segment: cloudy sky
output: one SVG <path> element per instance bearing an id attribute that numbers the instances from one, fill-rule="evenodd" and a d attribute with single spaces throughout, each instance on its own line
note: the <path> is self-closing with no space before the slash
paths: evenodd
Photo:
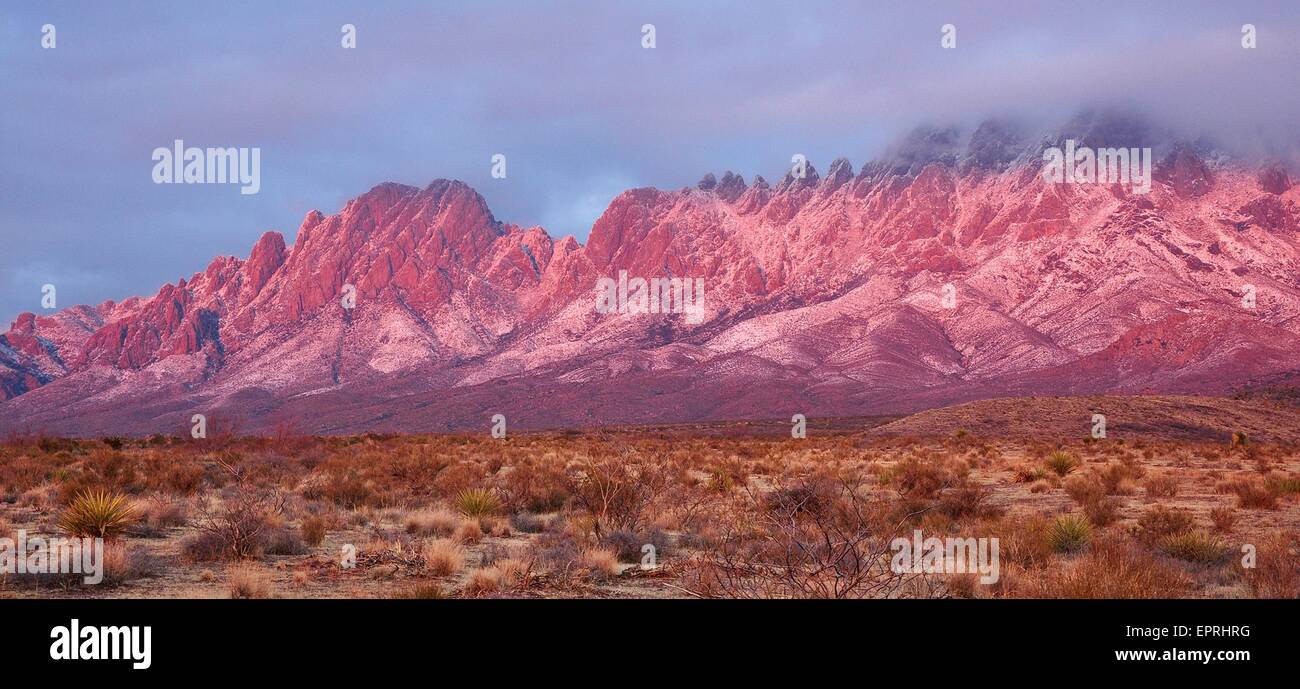
<path id="1" fill-rule="evenodd" d="M 460 178 L 482 192 L 498 219 L 585 238 L 593 221 L 617 193 L 632 186 L 683 187 L 712 170 L 780 177 L 794 152 L 804 153 L 820 170 L 840 155 L 859 165 L 917 124 L 967 124 L 991 114 L 1047 122 L 1090 104 L 1131 103 L 1173 126 L 1231 134 L 1300 124 L 1300 1 L 1177 1 L 803 2 L 776 1 L 422 2 L 353 1 L 177 3 L 5 0 L 0 16 L 0 330 L 20 311 L 40 311 L 41 285 L 56 284 L 60 307 L 154 293 L 160 285 L 202 270 L 216 254 L 245 256 L 263 230 L 279 229 L 291 243 L 301 219 L 311 208 L 330 213 L 380 181 L 422 185 L 438 177 Z M 179 139 L 196 146 L 261 147 L 261 193 L 243 196 L 231 185 L 155 185 L 151 179 L 153 149 Z M 508 155 L 508 179 L 491 179 L 490 157 Z M 1257 26 L 1258 49 L 1241 49 L 1241 26 Z M 939 47 L 943 24 L 957 27 L 957 49 Z M 340 26 L 357 26 L 357 48 L 342 49 Z M 642 49 L 642 24 L 655 24 L 657 48 Z M 56 26 L 57 48 L 41 48 L 41 26 Z"/>

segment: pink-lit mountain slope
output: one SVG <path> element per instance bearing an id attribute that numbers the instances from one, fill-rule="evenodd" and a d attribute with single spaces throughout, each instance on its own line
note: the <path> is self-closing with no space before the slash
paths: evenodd
<path id="1" fill-rule="evenodd" d="M 1134 194 L 1127 185 L 1048 184 L 1041 174 L 1041 151 L 1067 135 L 1030 138 L 1003 124 L 987 123 L 970 133 L 921 128 L 882 159 L 855 172 L 845 160 L 775 184 L 727 174 L 682 190 L 632 189 L 617 196 L 593 227 L 587 245 L 497 221 L 480 195 L 461 182 L 437 180 L 423 188 L 383 183 L 332 214 L 308 213 L 291 248 L 275 231 L 264 234 L 246 259 L 217 257 L 206 270 L 146 297 L 19 318 L 0 340 L 0 430 L 115 435 L 182 432 L 194 412 L 248 432 L 287 423 L 305 432 L 487 428 L 492 414 L 504 413 L 512 427 L 893 413 L 971 399 L 1022 395 L 1161 392 L 1217 394 L 1275 381 L 1300 370 L 1300 197 L 1284 166 L 1248 164 L 1201 147 L 1160 140 L 1130 122 L 1096 118 L 1072 123 L 1069 136 L 1092 145 L 1157 145 L 1154 181 L 1148 194 Z M 702 278 L 706 289 L 701 323 L 680 314 L 604 314 L 595 309 L 598 279 L 631 276 Z M 356 286 L 356 308 L 342 308 L 345 284 Z M 946 283 L 952 283 L 953 308 L 945 308 Z M 1254 307 L 1241 298 L 1253 286 Z"/>

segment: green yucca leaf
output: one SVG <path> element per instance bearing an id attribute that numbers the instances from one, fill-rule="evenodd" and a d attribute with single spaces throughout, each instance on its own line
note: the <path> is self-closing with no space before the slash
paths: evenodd
<path id="1" fill-rule="evenodd" d="M 109 538 L 120 534 L 136 520 L 136 515 L 124 495 L 111 495 L 100 489 L 99 491 L 86 491 L 77 495 L 60 518 L 59 525 L 65 531 L 74 536 Z"/>
<path id="2" fill-rule="evenodd" d="M 500 499 L 488 489 L 466 489 L 458 494 L 455 500 L 456 509 L 464 516 L 477 518 L 492 515 L 499 511 L 502 506 Z"/>

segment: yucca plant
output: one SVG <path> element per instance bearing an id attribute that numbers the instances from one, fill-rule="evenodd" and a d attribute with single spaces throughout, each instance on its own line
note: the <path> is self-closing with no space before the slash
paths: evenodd
<path id="1" fill-rule="evenodd" d="M 87 490 L 77 495 L 62 515 L 59 522 L 61 528 L 73 536 L 86 537 L 111 538 L 120 534 L 137 519 L 136 513 L 128 503 L 126 496 L 118 494 L 111 495 L 104 490 L 92 491 Z"/>
<path id="2" fill-rule="evenodd" d="M 1086 518 L 1075 515 L 1061 515 L 1054 520 L 1049 531 L 1049 543 L 1054 552 L 1076 552 L 1085 548 L 1090 541 L 1092 530 L 1092 525 Z"/>
<path id="3" fill-rule="evenodd" d="M 501 500 L 491 491 L 487 489 L 467 489 L 460 492 L 455 499 L 455 507 L 465 517 L 478 518 L 489 516 L 498 512 L 502 506 Z"/>
<path id="4" fill-rule="evenodd" d="M 1300 477 L 1296 476 L 1287 476 L 1285 477 L 1276 477 L 1271 479 L 1267 482 L 1270 489 L 1274 492 L 1280 494 L 1285 494 L 1300 493 Z"/>
<path id="5" fill-rule="evenodd" d="M 1060 476 L 1065 476 L 1076 468 L 1078 463 L 1074 456 L 1071 453 L 1063 451 L 1056 451 L 1051 454 L 1045 462 L 1046 466 Z"/>
<path id="6" fill-rule="evenodd" d="M 1171 556 L 1194 563 L 1210 564 L 1222 561 L 1228 553 L 1228 548 L 1223 541 L 1212 535 L 1195 531 L 1190 531 L 1185 533 L 1170 535 L 1161 539 L 1160 548 Z"/>

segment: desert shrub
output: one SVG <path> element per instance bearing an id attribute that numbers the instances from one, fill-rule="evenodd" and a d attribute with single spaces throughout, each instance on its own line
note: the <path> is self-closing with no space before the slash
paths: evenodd
<path id="1" fill-rule="evenodd" d="M 535 464 L 529 463 L 513 467 L 503 478 L 500 483 L 504 506 L 512 510 L 525 510 L 536 513 L 541 513 L 557 511 L 563 507 L 568 498 L 564 485 L 565 477 L 562 469 L 549 463 Z"/>
<path id="2" fill-rule="evenodd" d="M 1156 543 L 1167 537 L 1187 533 L 1193 527 L 1193 517 L 1189 512 L 1179 509 L 1171 509 L 1161 505 L 1155 505 L 1143 513 L 1139 518 L 1135 527 L 1135 535 L 1141 540 L 1148 543 Z"/>
<path id="3" fill-rule="evenodd" d="M 967 517 L 990 517 L 995 516 L 1001 511 L 988 504 L 988 498 L 992 495 L 990 489 L 974 481 L 963 478 L 958 481 L 957 485 L 942 492 L 938 505 L 939 512 L 955 520 Z"/>
<path id="4" fill-rule="evenodd" d="M 1220 562 L 1227 556 L 1228 550 L 1226 546 L 1220 539 L 1207 533 L 1195 531 L 1189 531 L 1181 533 L 1173 534 L 1163 537 L 1159 542 L 1160 549 L 1174 557 L 1191 562 L 1202 564 L 1210 564 Z"/>
<path id="5" fill-rule="evenodd" d="M 198 533 L 182 546 L 183 552 L 193 562 L 215 559 L 235 559 L 255 557 L 261 554 L 266 545 L 266 538 L 271 530 L 280 526 L 277 522 L 284 509 L 284 495 L 276 489 L 250 486 L 239 471 L 230 467 L 236 481 L 227 489 L 215 508 L 204 503 L 197 511 L 200 515 L 195 524 Z"/>
<path id="6" fill-rule="evenodd" d="M 651 504 L 667 485 L 666 473 L 652 462 L 639 461 L 633 455 L 586 461 L 574 467 L 567 476 L 567 490 L 583 510 L 590 516 L 592 528 L 598 538 L 608 531 L 617 529 L 636 530 L 640 527 Z"/>
<path id="7" fill-rule="evenodd" d="M 1085 516 L 1093 524 L 1100 527 L 1108 526 L 1116 521 L 1119 516 L 1120 501 L 1116 498 L 1107 496 L 1098 499 L 1083 506 Z"/>
<path id="8" fill-rule="evenodd" d="M 1001 548 L 1001 557 L 1009 564 L 1014 564 L 1024 569 L 1033 569 L 1045 566 L 1052 559 L 1053 549 L 1050 537 L 1051 521 L 1041 514 L 1034 514 L 1027 517 L 1004 521 L 997 531 Z"/>
<path id="9" fill-rule="evenodd" d="M 1048 534 L 1048 538 L 1051 549 L 1055 552 L 1064 553 L 1080 551 L 1087 547 L 1091 538 L 1092 526 L 1085 517 L 1068 514 L 1059 516 L 1052 521 Z"/>
<path id="10" fill-rule="evenodd" d="M 1106 494 L 1105 488 L 1101 481 L 1091 476 L 1075 476 L 1066 480 L 1063 487 L 1067 494 L 1081 506 L 1085 506 L 1099 502 Z"/>
<path id="11" fill-rule="evenodd" d="M 226 559 L 231 556 L 226 543 L 217 533 L 201 531 L 183 540 L 181 544 L 181 557 L 187 562 L 191 563 L 212 562 Z"/>
<path id="12" fill-rule="evenodd" d="M 474 518 L 464 518 L 454 532 L 453 536 L 458 542 L 468 544 L 476 543 L 483 537 L 484 533 L 480 521 Z"/>
<path id="13" fill-rule="evenodd" d="M 1276 494 L 1281 495 L 1295 494 L 1300 493 L 1300 477 L 1294 476 L 1278 476 L 1270 478 L 1267 482 L 1267 486 L 1270 491 Z"/>
<path id="14" fill-rule="evenodd" d="M 138 501 L 132 505 L 132 509 L 138 517 L 137 521 L 127 530 L 131 536 L 160 537 L 164 535 L 166 529 L 185 525 L 187 521 L 187 511 L 184 503 L 166 499 L 161 496 L 156 496 L 144 501 Z"/>
<path id="15" fill-rule="evenodd" d="M 1131 465 L 1121 464 L 1110 464 L 1100 472 L 1099 478 L 1107 495 L 1121 495 L 1128 494 L 1131 483 L 1135 478 Z"/>
<path id="16" fill-rule="evenodd" d="M 208 474 L 199 459 L 185 455 L 157 454 L 151 453 L 151 457 L 146 462 L 143 470 L 142 483 L 147 490 L 165 493 L 191 495 L 197 492 L 203 485 Z"/>
<path id="17" fill-rule="evenodd" d="M 265 532 L 262 538 L 261 551 L 267 555 L 301 555 L 307 553 L 307 547 L 299 533 L 287 528 L 282 527 L 271 529 Z"/>
<path id="18" fill-rule="evenodd" d="M 1017 468 L 1014 473 L 1016 482 L 1023 483 L 1031 483 L 1042 480 L 1047 479 L 1047 472 L 1043 467 L 1035 465 L 1025 465 Z"/>
<path id="19" fill-rule="evenodd" d="M 319 496 L 329 500 L 340 506 L 350 509 L 354 509 L 363 506 L 376 504 L 375 494 L 367 483 L 357 476 L 332 473 L 321 488 Z M 314 494 L 306 497 L 316 497 Z"/>
<path id="20" fill-rule="evenodd" d="M 1225 533 L 1231 531 L 1236 522 L 1237 517 L 1235 510 L 1229 507 L 1217 507 L 1210 510 L 1210 517 L 1216 531 Z"/>
<path id="21" fill-rule="evenodd" d="M 893 485 L 899 494 L 914 499 L 936 499 L 942 490 L 955 484 L 966 475 L 965 466 L 937 459 L 926 460 L 912 455 L 902 460 L 880 475 L 881 484 Z"/>
<path id="22" fill-rule="evenodd" d="M 1241 480 L 1231 483 L 1231 489 L 1238 496 L 1239 507 L 1246 509 L 1277 509 L 1277 493 L 1265 484 L 1253 481 Z"/>
<path id="23" fill-rule="evenodd" d="M 1255 566 L 1244 570 L 1248 584 L 1253 594 L 1258 598 L 1291 599 L 1300 598 L 1300 536 L 1293 532 L 1272 535 L 1258 542 Z"/>
<path id="24" fill-rule="evenodd" d="M 668 557 L 671 546 L 667 534 L 655 527 L 638 533 L 620 530 L 611 532 L 602 539 L 602 544 L 612 549 L 620 562 L 629 563 L 639 563 L 644 555 L 643 551 L 644 545 L 653 545 L 656 558 L 661 559 Z"/>
<path id="25" fill-rule="evenodd" d="M 489 489 L 465 489 L 457 494 L 454 503 L 457 510 L 462 515 L 478 519 L 494 515 L 502 509 L 502 501 Z"/>
<path id="26" fill-rule="evenodd" d="M 581 550 L 576 541 L 569 535 L 565 533 L 552 531 L 547 531 L 540 534 L 529 542 L 530 558 L 538 564 L 542 569 L 563 575 L 575 567 L 577 562 L 581 560 Z"/>
<path id="27" fill-rule="evenodd" d="M 476 463 L 466 462 L 461 462 L 447 467 L 437 475 L 433 482 L 433 489 L 437 495 L 445 497 L 455 496 L 474 487 L 482 484 L 485 473 Z"/>
<path id="28" fill-rule="evenodd" d="M 1066 491 L 1082 508 L 1085 515 L 1092 524 L 1103 527 L 1112 523 L 1117 520 L 1120 503 L 1118 499 L 1108 496 L 1103 480 L 1093 476 L 1075 476 L 1066 481 L 1064 487 Z"/>
<path id="29" fill-rule="evenodd" d="M 746 503 L 732 507 L 745 512 L 719 525 L 721 531 L 713 544 L 686 564 L 687 578 L 698 586 L 692 593 L 736 598 L 872 598 L 935 596 L 939 582 L 930 587 L 920 574 L 892 571 L 890 541 L 898 533 L 897 502 L 908 502 L 915 498 L 883 499 L 865 490 L 865 486 L 846 477 L 835 503 L 819 516 L 795 519 L 770 513 L 760 496 L 745 492 Z"/>
<path id="30" fill-rule="evenodd" d="M 1148 553 L 1128 543 L 1104 541 L 1095 545 L 1071 566 L 1048 570 L 1042 580 L 1027 592 L 1033 597 L 1075 599 L 1139 599 L 1176 597 L 1189 589 L 1190 583 L 1186 576 L 1176 569 L 1158 561 Z"/>
<path id="31" fill-rule="evenodd" d="M 55 471 L 63 472 L 61 468 L 56 469 L 55 462 L 45 459 L 40 459 L 22 455 L 0 462 L 0 488 L 3 488 L 3 492 L 12 495 L 35 487 L 48 479 L 55 477 Z"/>
<path id="32" fill-rule="evenodd" d="M 324 518 L 318 515 L 309 515 L 302 520 L 300 527 L 301 536 L 304 542 L 309 546 L 314 547 L 318 546 L 322 543 L 327 531 L 328 523 Z"/>
<path id="33" fill-rule="evenodd" d="M 85 537 L 114 538 L 123 533 L 137 518 L 135 511 L 131 508 L 124 495 L 111 495 L 103 490 L 79 494 L 72 502 L 62 515 L 59 522 L 61 528 L 71 535 Z"/>
<path id="34" fill-rule="evenodd" d="M 784 516 L 810 515 L 817 516 L 825 514 L 835 502 L 840 488 L 828 480 L 820 478 L 800 479 L 793 485 L 776 488 L 765 496 L 766 509 L 770 512 Z"/>
<path id="35" fill-rule="evenodd" d="M 1177 479 L 1171 476 L 1154 476 L 1147 479 L 1143 484 L 1146 493 L 1149 498 L 1167 498 L 1174 497 L 1178 491 L 1178 483 Z"/>
<path id="36" fill-rule="evenodd" d="M 152 526 L 159 529 L 185 526 L 188 520 L 188 512 L 184 502 L 155 497 L 149 501 L 148 507 L 145 513 L 145 519 Z"/>
<path id="37" fill-rule="evenodd" d="M 1063 477 L 1075 470 L 1078 465 L 1078 459 L 1071 453 L 1058 450 L 1050 454 L 1047 458 L 1044 463 L 1048 469 Z"/>
<path id="38" fill-rule="evenodd" d="M 509 517 L 509 523 L 511 527 L 517 531 L 524 533 L 538 533 L 544 530 L 546 525 L 544 520 L 534 514 L 527 512 L 512 513 Z"/>

